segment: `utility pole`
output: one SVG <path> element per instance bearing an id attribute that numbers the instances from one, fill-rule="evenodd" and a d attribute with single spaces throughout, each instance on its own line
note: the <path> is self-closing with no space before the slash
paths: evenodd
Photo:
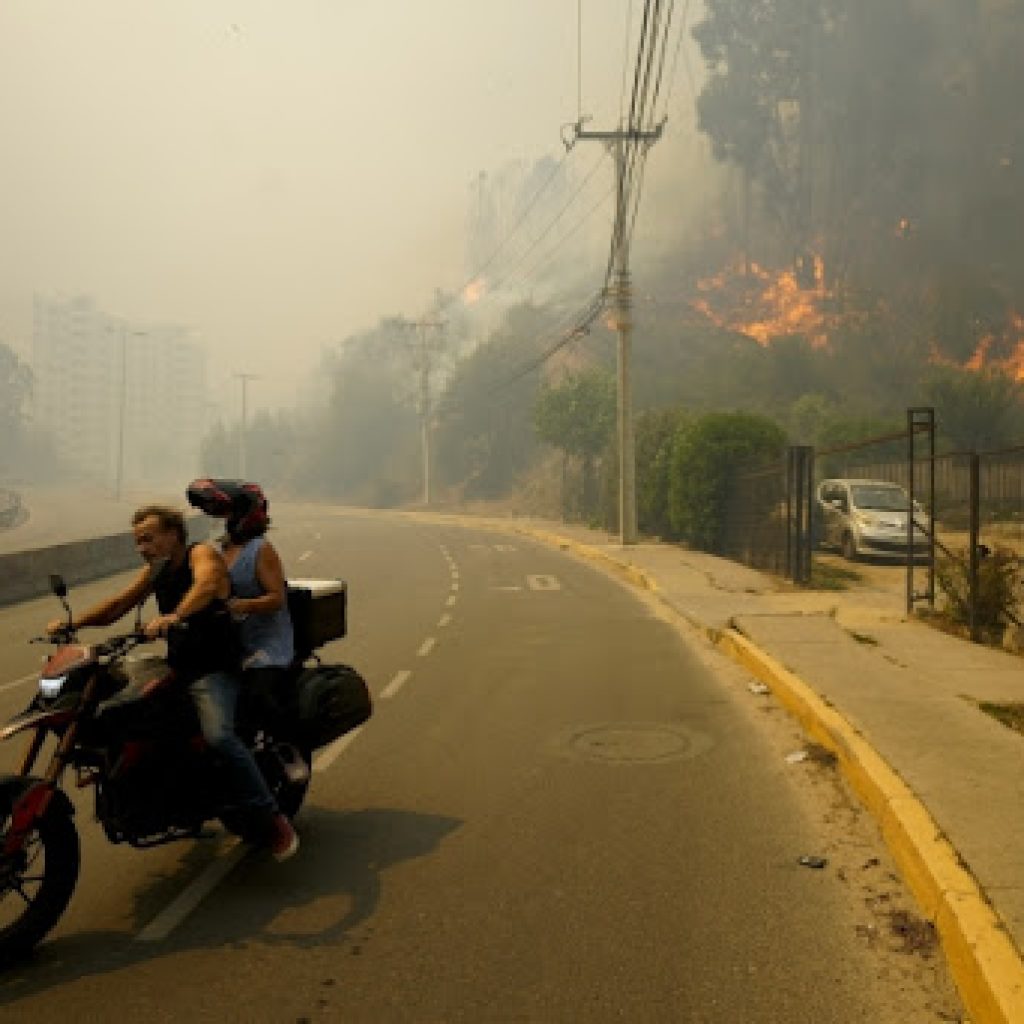
<path id="1" fill-rule="evenodd" d="M 127 327 L 122 323 L 120 334 L 120 380 L 117 457 L 115 481 L 115 500 L 120 501 L 122 495 L 125 427 L 126 393 L 127 334 Z"/>
<path id="2" fill-rule="evenodd" d="M 432 401 L 430 382 L 430 375 L 433 368 L 433 352 L 428 334 L 429 329 L 442 329 L 446 324 L 444 320 L 422 317 L 415 321 L 400 321 L 400 326 L 416 329 L 416 346 L 415 365 L 419 375 L 421 431 L 422 485 L 422 502 L 425 506 L 431 503 L 431 429 Z"/>
<path id="3" fill-rule="evenodd" d="M 617 356 L 617 422 L 619 457 L 619 508 L 620 542 L 624 545 L 636 544 L 637 539 L 637 518 L 635 476 L 635 447 L 632 405 L 631 368 L 632 325 L 631 314 L 631 287 L 629 267 L 629 197 L 626 192 L 627 141 L 650 148 L 662 135 L 663 123 L 650 130 L 622 129 L 611 131 L 583 131 L 581 118 L 574 126 L 574 138 L 567 146 L 579 141 L 603 141 L 615 160 L 617 198 L 614 229 L 614 285 L 612 290 L 616 300 Z"/>
<path id="4" fill-rule="evenodd" d="M 247 389 L 249 381 L 260 379 L 258 375 L 247 373 L 235 373 L 234 377 L 241 381 L 241 424 L 239 434 L 239 477 L 244 481 L 247 475 L 247 451 L 246 447 L 247 421 Z"/>

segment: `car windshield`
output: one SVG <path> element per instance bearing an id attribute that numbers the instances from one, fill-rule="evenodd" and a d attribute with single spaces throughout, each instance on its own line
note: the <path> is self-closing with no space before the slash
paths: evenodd
<path id="1" fill-rule="evenodd" d="M 906 511 L 908 504 L 908 494 L 899 486 L 853 486 L 851 489 L 854 506 L 863 509 L 872 509 L 888 511 Z"/>

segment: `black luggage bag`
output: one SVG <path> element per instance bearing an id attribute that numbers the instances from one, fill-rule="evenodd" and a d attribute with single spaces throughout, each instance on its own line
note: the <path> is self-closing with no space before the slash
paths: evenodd
<path id="1" fill-rule="evenodd" d="M 310 750 L 322 747 L 359 726 L 369 719 L 372 713 L 372 701 L 366 682 L 354 668 L 340 664 L 322 664 L 303 669 L 295 684 L 296 742 Z"/>

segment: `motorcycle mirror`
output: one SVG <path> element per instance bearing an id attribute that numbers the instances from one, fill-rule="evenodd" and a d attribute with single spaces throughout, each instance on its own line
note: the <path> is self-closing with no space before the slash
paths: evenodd
<path id="1" fill-rule="evenodd" d="M 49 579 L 51 592 L 57 597 L 63 600 L 67 597 L 68 589 L 64 578 L 58 574 L 50 574 Z"/>

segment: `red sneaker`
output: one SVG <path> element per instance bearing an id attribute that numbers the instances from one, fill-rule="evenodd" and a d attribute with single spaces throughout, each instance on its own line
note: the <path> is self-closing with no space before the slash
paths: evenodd
<path id="1" fill-rule="evenodd" d="M 299 846 L 299 838 L 293 826 L 285 815 L 279 813 L 274 816 L 271 825 L 269 847 L 275 860 L 279 862 L 286 860 L 295 854 Z"/>

